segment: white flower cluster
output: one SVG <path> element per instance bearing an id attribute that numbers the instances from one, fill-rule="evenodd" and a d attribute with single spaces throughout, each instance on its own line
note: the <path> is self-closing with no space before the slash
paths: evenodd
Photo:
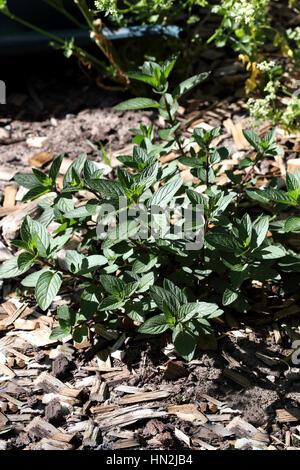
<path id="1" fill-rule="evenodd" d="M 280 83 L 277 79 L 275 82 L 271 80 L 266 85 L 264 89 L 264 93 L 265 91 L 270 100 L 272 100 L 276 99 L 276 93 L 280 85 Z"/>
<path id="2" fill-rule="evenodd" d="M 270 108 L 270 101 L 268 97 L 261 99 L 250 98 L 247 102 L 246 104 L 248 108 L 250 113 L 250 117 L 257 121 L 264 121 L 268 119 L 269 118 Z"/>
<path id="3" fill-rule="evenodd" d="M 239 20 L 240 23 L 245 23 L 243 24 L 251 25 L 254 23 L 255 19 L 255 10 L 256 12 L 255 6 L 253 3 L 246 0 L 239 0 L 241 1 L 234 2 L 233 9 L 233 14 L 235 18 Z"/>
<path id="4" fill-rule="evenodd" d="M 104 11 L 105 13 L 105 15 L 111 15 L 116 16 L 118 15 L 117 8 L 117 3 L 116 5 L 117 0 L 95 0 L 95 7 L 100 11 Z"/>
<path id="5" fill-rule="evenodd" d="M 257 69 L 261 71 L 262 72 L 268 72 L 272 70 L 275 66 L 275 62 L 273 61 L 264 61 L 262 62 L 257 64 Z"/>
<path id="6" fill-rule="evenodd" d="M 264 16 L 266 12 L 266 7 L 270 0 L 223 0 L 219 5 L 215 5 L 212 9 L 213 12 L 230 18 L 235 21 L 239 24 L 243 25 L 254 26 L 256 22 L 259 15 Z"/>
<path id="7" fill-rule="evenodd" d="M 250 98 L 246 103 L 250 113 L 250 117 L 258 121 L 264 121 L 272 118 L 273 103 L 276 100 L 277 92 L 280 86 L 279 80 L 270 80 L 264 88 L 264 92 L 267 93 L 265 97 L 260 99 Z"/>
<path id="8" fill-rule="evenodd" d="M 294 40 L 297 44 L 300 43 L 300 27 L 298 26 L 293 29 L 289 28 L 286 32 L 288 37 L 290 40 Z"/>
<path id="9" fill-rule="evenodd" d="M 293 96 L 290 101 L 287 107 L 282 116 L 282 120 L 283 124 L 287 127 L 291 125 L 291 123 L 298 123 L 299 125 L 300 117 L 300 98 Z"/>

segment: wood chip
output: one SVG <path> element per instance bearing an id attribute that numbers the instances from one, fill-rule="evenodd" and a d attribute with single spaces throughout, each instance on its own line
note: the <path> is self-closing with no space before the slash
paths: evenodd
<path id="1" fill-rule="evenodd" d="M 25 403 L 18 400 L 13 397 L 12 398 L 9 394 L 2 392 L 0 392 L 0 396 L 5 399 L 9 402 L 17 406 L 18 407 L 22 407 L 24 404 Z"/>
<path id="2" fill-rule="evenodd" d="M 34 385 L 39 388 L 43 389 L 46 393 L 56 392 L 60 392 L 60 391 L 65 389 L 66 387 L 64 383 L 63 383 L 58 379 L 54 377 L 47 372 L 43 372 L 43 373 L 39 375 L 39 377 L 35 380 Z"/>
<path id="3" fill-rule="evenodd" d="M 97 414 L 111 412 L 109 411 L 115 410 L 116 406 L 117 405 L 101 405 L 99 406 L 92 407 L 91 406 L 90 411 L 92 414 Z"/>
<path id="4" fill-rule="evenodd" d="M 58 433 L 53 436 L 53 438 L 54 440 L 62 442 L 69 443 L 73 440 L 76 435 L 76 433 L 71 434 L 59 433 Z"/>
<path id="5" fill-rule="evenodd" d="M 43 419 L 39 417 L 35 417 L 31 422 L 26 428 L 26 432 L 28 432 L 28 433 L 36 438 L 41 438 L 45 437 L 47 438 L 52 437 L 59 433 L 58 429 L 54 427 L 54 426 Z"/>
<path id="6" fill-rule="evenodd" d="M 0 413 L 0 428 L 4 426 L 8 421 L 8 419 L 1 411 Z"/>
<path id="7" fill-rule="evenodd" d="M 41 148 L 47 140 L 47 137 L 37 136 L 35 137 L 31 137 L 27 138 L 26 142 L 28 146 L 36 148 Z"/>
<path id="8" fill-rule="evenodd" d="M 208 414 L 207 417 L 211 422 L 218 422 L 229 421 L 231 419 L 232 415 L 228 414 Z"/>
<path id="9" fill-rule="evenodd" d="M 135 409 L 131 411 L 127 408 L 128 409 L 123 409 L 114 411 L 110 413 L 108 417 L 104 418 L 103 416 L 96 416 L 95 419 L 98 423 L 100 429 L 105 429 L 117 426 L 124 427 L 135 423 L 140 420 L 156 418 L 162 418 L 168 416 L 167 412 L 163 411 L 156 411 L 150 408 Z M 113 416 L 116 411 L 119 415 Z"/>
<path id="10" fill-rule="evenodd" d="M 177 428 L 175 426 L 175 435 L 177 439 L 183 442 L 189 447 L 191 447 L 191 440 L 189 436 L 188 436 L 183 432 Z"/>
<path id="11" fill-rule="evenodd" d="M 108 388 L 106 382 L 103 381 L 97 377 L 94 377 L 94 382 L 91 389 L 90 398 L 91 401 L 102 402 L 106 400 L 108 396 Z"/>
<path id="12" fill-rule="evenodd" d="M 196 444 L 201 447 L 205 448 L 207 450 L 217 450 L 217 448 L 212 446 L 209 444 L 205 442 L 204 441 L 197 438 L 193 438 L 192 442 L 193 442 L 194 446 Z"/>
<path id="13" fill-rule="evenodd" d="M 38 205 L 39 198 L 28 203 L 13 207 L 13 212 L 6 216 L 0 221 L 0 225 L 4 239 L 7 243 L 17 238 L 18 236 L 21 225 L 26 215 L 28 215 L 34 218 L 40 214 L 42 210 Z M 3 216 L 8 209 L 4 208 L 2 213 L 2 209 L 0 209 L 0 216 Z M 50 194 L 52 193 L 48 193 L 47 196 Z"/>
<path id="14" fill-rule="evenodd" d="M 291 173 L 294 173 L 295 169 L 300 169 L 300 158 L 295 158 L 297 159 L 289 159 L 287 162 L 287 171 Z"/>
<path id="15" fill-rule="evenodd" d="M 206 394 L 203 394 L 202 392 L 201 397 L 205 399 L 209 402 L 216 405 L 216 406 L 220 406 L 224 405 L 224 402 L 222 402 Z"/>
<path id="16" fill-rule="evenodd" d="M 18 188 L 18 186 L 15 182 L 14 184 L 6 187 L 4 193 L 4 198 L 2 206 L 5 208 L 9 207 L 13 207 L 15 205 L 15 201 Z"/>
<path id="17" fill-rule="evenodd" d="M 27 320 L 19 318 L 14 322 L 14 326 L 16 328 L 14 329 L 21 330 L 31 331 L 36 329 L 39 328 L 40 324 L 38 320 Z"/>
<path id="18" fill-rule="evenodd" d="M 142 388 L 135 387 L 124 385 L 120 385 L 114 389 L 114 391 L 126 393 L 131 394 L 135 394 L 139 393 L 144 392 L 144 389 Z"/>
<path id="19" fill-rule="evenodd" d="M 201 421 L 202 423 L 206 423 L 208 420 L 206 416 L 198 410 L 196 406 L 193 404 L 186 404 L 184 405 L 169 405 L 168 408 L 168 413 L 170 414 L 174 414 L 180 419 L 191 422 L 197 421 Z"/>
<path id="20" fill-rule="evenodd" d="M 26 304 L 21 305 L 21 307 L 17 308 L 12 302 L 8 301 L 1 305 L 1 307 L 5 310 L 8 315 L 8 317 L 3 320 L 1 320 L 0 324 L 6 327 L 9 326 L 15 322 L 18 318 L 24 311 L 27 306 Z"/>
<path id="21" fill-rule="evenodd" d="M 64 396 L 72 398 L 76 398 L 81 394 L 84 389 L 83 387 L 79 389 L 76 389 L 66 388 L 59 391 L 60 395 L 64 395 Z"/>
<path id="22" fill-rule="evenodd" d="M 262 353 L 256 351 L 255 356 L 267 365 L 270 366 L 278 365 L 279 360 L 275 358 L 273 358 Z"/>
<path id="23" fill-rule="evenodd" d="M 62 450 L 64 451 L 73 450 L 73 445 L 69 444 L 70 443 L 63 442 L 53 439 L 49 439 L 43 438 L 37 445 L 38 449 L 40 450 L 53 451 Z"/>
<path id="24" fill-rule="evenodd" d="M 232 432 L 233 433 L 238 437 L 242 438 L 244 437 L 256 439 L 262 441 L 266 442 L 265 441 L 269 442 L 269 439 L 267 434 L 260 433 L 259 430 L 252 425 L 246 421 L 239 417 L 235 417 L 226 427 L 227 430 Z"/>
<path id="25" fill-rule="evenodd" d="M 5 181 L 9 181 L 14 178 L 14 177 L 18 170 L 15 168 L 4 166 L 1 165 L 0 168 L 0 180 Z"/>
<path id="26" fill-rule="evenodd" d="M 29 362 L 31 359 L 27 356 L 21 353 L 13 348 L 9 347 L 7 347 L 6 350 L 6 352 L 10 353 L 26 362 Z"/>
<path id="27" fill-rule="evenodd" d="M 160 399 L 169 397 L 170 393 L 171 392 L 165 391 L 152 391 L 154 392 L 149 392 L 139 393 L 132 396 L 125 397 L 120 399 L 120 403 L 121 405 L 126 404 L 142 402 L 159 400 Z"/>
<path id="28" fill-rule="evenodd" d="M 106 373 L 101 375 L 102 379 L 103 377 L 107 383 L 112 386 L 113 385 L 124 381 L 124 379 L 126 379 L 131 376 L 129 369 L 126 367 L 125 367 L 119 372 L 112 372 Z"/>
<path id="29" fill-rule="evenodd" d="M 53 155 L 49 153 L 45 152 L 41 152 L 39 153 L 34 155 L 34 156 L 30 158 L 29 163 L 31 166 L 35 166 L 36 167 L 41 168 L 47 163 L 53 160 Z"/>
<path id="30" fill-rule="evenodd" d="M 223 121 L 223 125 L 224 125 L 228 133 L 232 134 L 236 148 L 239 150 L 246 149 L 250 147 L 250 145 L 246 139 L 245 138 L 242 131 L 243 129 L 243 125 L 241 121 L 238 122 L 234 124 L 232 120 L 230 118 Z"/>
<path id="31" fill-rule="evenodd" d="M 283 423 L 296 422 L 300 421 L 300 408 L 289 408 L 287 409 L 280 409 L 276 410 L 276 417 L 278 421 Z"/>
<path id="32" fill-rule="evenodd" d="M 188 371 L 181 363 L 173 361 L 169 361 L 171 362 L 168 362 L 167 366 L 164 372 L 164 378 L 167 380 L 174 380 L 188 375 Z"/>
<path id="33" fill-rule="evenodd" d="M 136 447 L 140 445 L 139 441 L 133 438 L 128 438 L 130 439 L 121 439 L 118 441 L 112 444 L 112 450 L 126 449 L 129 448 Z"/>
<path id="34" fill-rule="evenodd" d="M 7 261 L 7 260 L 12 258 L 13 256 L 12 254 L 4 244 L 0 241 L 0 262 L 2 262 Z"/>
<path id="35" fill-rule="evenodd" d="M 1 363 L 0 364 L 0 374 L 6 375 L 7 376 L 11 378 L 14 378 L 16 374 L 15 373 L 14 371 L 5 365 Z"/>
<path id="36" fill-rule="evenodd" d="M 275 339 L 275 343 L 278 344 L 280 344 L 282 340 L 279 328 L 277 323 L 273 323 L 273 331 Z"/>
<path id="37" fill-rule="evenodd" d="M 99 443 L 101 439 L 101 432 L 98 426 L 97 426 L 91 421 L 89 421 L 85 429 L 85 431 L 83 437 L 83 446 L 88 447 L 96 447 Z"/>
<path id="38" fill-rule="evenodd" d="M 243 387 L 247 388 L 248 387 L 251 385 L 251 382 L 245 377 L 241 374 L 232 370 L 233 369 L 225 369 L 224 371 L 224 375 L 230 379 Z"/>

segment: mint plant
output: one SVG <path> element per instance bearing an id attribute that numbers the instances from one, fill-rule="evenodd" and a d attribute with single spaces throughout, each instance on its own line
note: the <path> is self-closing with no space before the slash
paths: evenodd
<path id="1" fill-rule="evenodd" d="M 138 334 L 165 334 L 172 340 L 179 355 L 189 361 L 193 356 L 200 337 L 212 333 L 214 319 L 226 309 L 242 314 L 255 308 L 256 299 L 252 297 L 253 280 L 262 283 L 264 295 L 272 294 L 275 285 L 282 299 L 289 293 L 297 290 L 296 280 L 299 272 L 300 256 L 289 246 L 289 236 L 300 231 L 300 170 L 288 174 L 283 187 L 275 177 L 264 188 L 256 188 L 254 167 L 258 167 L 263 159 L 282 155 L 282 149 L 276 145 L 274 130 L 261 137 L 246 129 L 243 134 L 253 148 L 252 154 L 240 161 L 239 168 L 227 172 L 228 182 L 222 185 L 218 182 L 220 163 L 230 155 L 232 149 L 215 144 L 222 131 L 219 127 L 209 130 L 195 129 L 192 134 L 183 136 L 176 115 L 179 98 L 208 77 L 207 73 L 194 76 L 169 91 L 168 77 L 178 58 L 173 56 L 162 64 L 147 61 L 139 71 L 129 73 L 130 77 L 150 85 L 159 99 L 137 98 L 121 103 L 117 109 L 141 109 L 149 107 L 157 109 L 167 124 L 156 133 L 154 125 L 132 129 L 134 146 L 132 154 L 120 156 L 116 180 L 105 179 L 102 170 L 83 153 L 74 161 L 64 176 L 62 189 L 57 182 L 63 155 L 55 159 L 48 174 L 34 169 L 32 174 L 16 174 L 16 182 L 28 189 L 23 201 L 38 199 L 43 213 L 37 221 L 25 216 L 20 232 L 20 239 L 12 243 L 17 255 L 0 266 L 0 279 L 21 277 L 25 295 L 33 290 L 38 306 L 45 312 L 67 282 L 76 287 L 70 305 L 57 308 L 59 326 L 53 330 L 51 338 L 59 339 L 72 334 L 75 341 L 81 344 L 89 335 L 92 341 L 100 324 L 102 328 L 122 330 L 125 319 Z M 188 166 L 195 180 L 183 184 L 178 163 Z M 81 238 L 77 249 L 68 249 L 68 243 L 75 234 Z M 167 164 L 162 164 L 161 157 L 175 151 L 175 159 Z M 90 193 L 90 198 L 83 204 L 77 205 L 83 191 Z M 50 230 L 52 221 L 56 223 L 56 230 Z M 65 257 L 61 258 L 61 248 L 65 248 Z"/>

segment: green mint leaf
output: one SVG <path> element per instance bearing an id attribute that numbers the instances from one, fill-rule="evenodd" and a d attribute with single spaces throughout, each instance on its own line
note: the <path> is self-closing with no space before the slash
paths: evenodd
<path id="1" fill-rule="evenodd" d="M 47 310 L 58 293 L 62 283 L 62 279 L 60 274 L 56 272 L 50 271 L 45 271 L 39 278 L 36 285 L 35 292 L 35 296 L 38 304 L 43 311 Z"/>
<path id="2" fill-rule="evenodd" d="M 222 304 L 225 306 L 229 305 L 235 301 L 238 297 L 239 294 L 238 293 L 231 290 L 231 289 L 228 288 L 224 291 L 222 299 Z"/>
<path id="3" fill-rule="evenodd" d="M 189 361 L 193 358 L 197 344 L 198 340 L 197 336 L 187 327 L 182 328 L 179 326 L 173 331 L 173 342 L 176 350 L 185 360 Z"/>
<path id="4" fill-rule="evenodd" d="M 134 98 L 123 102 L 116 106 L 114 108 L 118 110 L 134 110 L 150 108 L 159 108 L 160 104 L 157 102 L 151 99 L 147 98 Z"/>
<path id="5" fill-rule="evenodd" d="M 184 81 L 177 87 L 175 89 L 172 94 L 174 100 L 178 99 L 186 93 L 191 90 L 196 86 L 206 79 L 210 74 L 210 72 L 206 72 L 191 77 L 188 79 Z"/>
<path id="6" fill-rule="evenodd" d="M 64 154 L 62 154 L 54 160 L 50 168 L 49 175 L 49 176 L 53 183 L 55 183 L 57 178 L 58 177 L 61 166 L 63 160 Z"/>
<path id="7" fill-rule="evenodd" d="M 167 330 L 170 326 L 164 314 L 162 314 L 150 318 L 138 328 L 138 332 L 140 333 L 147 334 L 160 334 Z"/>
<path id="8" fill-rule="evenodd" d="M 51 333 L 49 337 L 50 340 L 57 340 L 62 339 L 70 335 L 71 331 L 71 327 L 65 327 L 59 326 L 55 328 L 54 328 Z"/>
<path id="9" fill-rule="evenodd" d="M 81 344 L 88 338 L 88 327 L 85 325 L 83 325 L 83 326 L 75 328 L 75 329 L 73 333 L 73 338 L 76 343 Z"/>
<path id="10" fill-rule="evenodd" d="M 148 207 L 156 205 L 162 208 L 166 207 L 167 205 L 181 187 L 183 183 L 183 180 L 184 179 L 180 178 L 176 180 L 166 184 L 158 189 L 152 197 L 148 202 Z"/>

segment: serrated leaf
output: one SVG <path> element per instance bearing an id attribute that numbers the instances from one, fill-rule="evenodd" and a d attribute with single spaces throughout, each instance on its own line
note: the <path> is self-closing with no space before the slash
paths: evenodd
<path id="1" fill-rule="evenodd" d="M 63 182 L 63 186 L 64 188 L 72 184 L 74 176 L 74 175 L 73 171 L 79 178 L 83 169 L 85 162 L 87 158 L 87 154 L 81 154 L 75 159 L 68 169 L 64 177 Z"/>
<path id="2" fill-rule="evenodd" d="M 148 207 L 153 206 L 159 206 L 157 207 L 164 208 L 168 204 L 183 184 L 183 180 L 184 179 L 180 178 L 176 180 L 166 184 L 160 188 L 156 192 L 148 202 Z"/>
<path id="3" fill-rule="evenodd" d="M 174 100 L 176 100 L 192 89 L 206 79 L 210 74 L 210 72 L 205 72 L 191 77 L 179 84 L 179 86 L 173 91 L 172 95 Z"/>
<path id="4" fill-rule="evenodd" d="M 157 102 L 151 99 L 147 98 L 134 98 L 123 102 L 116 106 L 114 108 L 118 110 L 134 110 L 150 108 L 159 108 L 160 104 Z"/>
<path id="5" fill-rule="evenodd" d="M 158 261 L 158 257 L 154 255 L 146 253 L 144 253 L 133 263 L 132 268 L 133 272 L 137 274 L 140 274 L 145 273 L 151 270 L 155 265 Z"/>
<path id="6" fill-rule="evenodd" d="M 194 354 L 197 344 L 198 338 L 190 329 L 186 328 L 182 329 L 178 328 L 173 331 L 173 342 L 176 350 L 185 360 L 189 361 L 193 358 Z"/>
<path id="7" fill-rule="evenodd" d="M 205 302 L 191 302 L 181 306 L 177 313 L 177 318 L 182 322 L 188 321 L 192 318 L 200 319 L 201 318 L 214 318 L 222 314 L 222 310 L 220 310 L 216 304 Z"/>
<path id="8" fill-rule="evenodd" d="M 31 258 L 26 258 L 27 262 L 25 262 L 24 258 L 24 256 L 22 261 L 19 266 L 19 257 L 14 257 L 4 262 L 0 267 L 0 279 L 4 279 L 13 278 L 21 275 L 25 273 L 33 264 L 33 259 L 31 254 Z M 28 253 L 24 253 L 21 255 L 29 255 Z"/>
<path id="9" fill-rule="evenodd" d="M 164 305 L 164 304 L 169 308 L 173 315 L 180 307 L 180 303 L 176 296 L 171 292 L 165 289 L 158 286 L 151 286 L 149 292 L 150 290 L 150 296 L 159 308 L 163 311 Z"/>
<path id="10" fill-rule="evenodd" d="M 167 330 L 170 326 L 169 322 L 168 324 L 164 314 L 160 314 L 162 315 L 157 315 L 149 319 L 138 328 L 138 332 L 140 333 L 147 334 L 160 334 Z"/>
<path id="11" fill-rule="evenodd" d="M 52 242 L 52 238 L 46 228 L 40 223 L 34 220 L 30 216 L 26 216 L 22 224 L 21 229 L 21 236 L 25 242 L 33 242 L 36 237 L 37 243 L 37 249 L 40 256 L 44 257 L 48 257 L 50 247 Z"/>
<path id="12" fill-rule="evenodd" d="M 85 257 L 82 259 L 79 271 L 77 273 L 81 275 L 83 275 L 92 272 L 96 270 L 100 267 L 108 263 L 107 259 L 102 255 L 91 255 L 87 257 Z"/>
<path id="13" fill-rule="evenodd" d="M 222 299 L 222 304 L 225 306 L 229 305 L 235 301 L 238 297 L 238 293 L 231 290 L 231 289 L 228 288 L 224 291 Z"/>
<path id="14" fill-rule="evenodd" d="M 44 312 L 49 307 L 54 299 L 58 293 L 62 283 L 62 279 L 60 274 L 56 272 L 51 271 L 47 271 L 42 274 L 39 278 L 35 290 L 35 297 L 40 307 Z"/>
<path id="15" fill-rule="evenodd" d="M 286 174 L 286 183 L 288 192 L 294 191 L 299 192 L 300 190 L 300 182 L 297 178 L 297 177 L 292 174 L 288 172 Z"/>
<path id="16" fill-rule="evenodd" d="M 82 262 L 84 258 L 84 254 L 79 253 L 75 250 L 68 250 L 66 253 L 65 260 L 67 267 L 70 272 L 76 273 L 80 270 Z"/>
<path id="17" fill-rule="evenodd" d="M 34 188 L 37 186 L 39 186 L 39 182 L 38 180 L 33 173 L 28 173 L 30 174 L 24 173 L 17 173 L 14 177 L 15 180 L 19 185 L 24 187 L 29 190 Z"/>
<path id="18" fill-rule="evenodd" d="M 237 248 L 237 246 L 235 240 L 230 235 L 226 233 L 208 232 L 205 237 L 205 241 L 209 244 L 223 251 L 232 252 L 236 252 Z"/>
<path id="19" fill-rule="evenodd" d="M 65 154 L 62 154 L 54 160 L 50 168 L 49 175 L 53 182 L 55 182 L 59 173 L 62 162 L 64 155 Z"/>
<path id="20" fill-rule="evenodd" d="M 177 54 L 172 54 L 172 56 L 167 59 L 163 64 L 161 68 L 165 80 L 167 79 L 175 64 L 179 56 L 179 53 L 175 53 Z"/>
<path id="21" fill-rule="evenodd" d="M 186 193 L 187 195 L 192 204 L 196 204 L 203 205 L 207 210 L 209 206 L 209 199 L 201 194 L 195 191 L 188 189 L 187 188 Z"/>
<path id="22" fill-rule="evenodd" d="M 73 333 L 73 338 L 76 343 L 81 344 L 88 338 L 88 327 L 85 325 L 83 325 L 83 326 L 75 328 L 75 329 Z"/>
<path id="23" fill-rule="evenodd" d="M 253 146 L 256 151 L 260 151 L 260 145 L 259 145 L 261 141 L 260 137 L 253 132 L 252 130 L 246 129 L 242 131 L 244 136 L 248 142 Z"/>
<path id="24" fill-rule="evenodd" d="M 252 228 L 252 232 L 251 247 L 256 248 L 258 248 L 263 242 L 267 236 L 267 234 L 269 227 L 269 217 L 265 216 L 261 217 L 254 222 Z"/>
<path id="25" fill-rule="evenodd" d="M 122 300 L 118 300 L 114 295 L 111 295 L 102 300 L 98 307 L 98 310 L 101 311 L 108 311 L 117 309 L 122 307 L 125 303 L 126 302 Z"/>
<path id="26" fill-rule="evenodd" d="M 44 173 L 37 169 L 33 168 L 32 171 L 35 176 L 41 185 L 45 187 L 51 187 L 51 183 L 52 183 L 51 179 Z"/>
<path id="27" fill-rule="evenodd" d="M 295 216 L 291 216 L 293 217 L 289 217 L 285 222 L 285 224 L 284 228 L 285 232 L 298 231 L 300 230 L 300 217 Z"/>
<path id="28" fill-rule="evenodd" d="M 259 253 L 259 257 L 263 258 L 264 259 L 275 259 L 280 258 L 286 255 L 286 251 L 282 248 L 278 246 L 272 245 L 274 246 L 270 246 L 264 247 L 263 248 Z M 256 255 L 256 251 L 254 254 Z"/>
<path id="29" fill-rule="evenodd" d="M 176 297 L 180 304 L 184 304 L 187 303 L 187 299 L 185 295 L 182 290 L 171 281 L 167 279 L 164 279 L 163 285 L 164 289 L 169 291 L 170 292 Z"/>
<path id="30" fill-rule="evenodd" d="M 159 83 L 156 77 L 142 73 L 143 72 L 127 72 L 126 75 L 128 78 L 136 80 L 141 81 L 150 85 L 155 88 L 159 87 Z"/>
<path id="31" fill-rule="evenodd" d="M 57 340 L 62 339 L 68 336 L 71 332 L 71 327 L 65 326 L 67 327 L 57 326 L 59 327 L 54 328 L 51 333 L 49 337 L 50 340 Z"/>
<path id="32" fill-rule="evenodd" d="M 113 199 L 117 199 L 122 196 L 124 197 L 125 193 L 122 187 L 119 182 L 110 180 L 98 179 L 94 180 L 90 180 L 89 184 L 91 188 Z"/>
<path id="33" fill-rule="evenodd" d="M 17 257 L 17 262 L 19 270 L 23 273 L 29 269 L 34 263 L 35 257 L 33 254 L 26 252 L 22 253 Z"/>
<path id="34" fill-rule="evenodd" d="M 33 200 L 41 196 L 50 192 L 51 192 L 51 189 L 49 188 L 45 188 L 45 186 L 39 185 L 40 186 L 36 186 L 28 191 L 25 195 L 22 200 L 22 202 L 26 202 L 32 200 Z"/>
<path id="35" fill-rule="evenodd" d="M 48 271 L 48 269 L 42 269 L 42 270 L 32 273 L 27 276 L 21 281 L 21 285 L 22 285 L 25 287 L 35 287 L 39 278 L 44 272 Z"/>
<path id="36" fill-rule="evenodd" d="M 125 283 L 117 277 L 108 275 L 100 275 L 100 280 L 107 293 L 114 294 L 116 290 L 117 292 L 121 293 L 123 292 L 125 287 Z"/>

